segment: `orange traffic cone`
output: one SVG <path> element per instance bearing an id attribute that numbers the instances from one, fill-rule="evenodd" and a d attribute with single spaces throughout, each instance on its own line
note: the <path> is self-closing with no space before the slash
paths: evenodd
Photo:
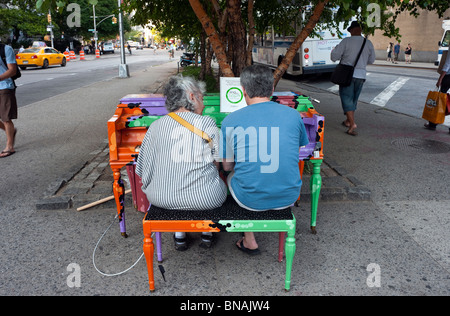
<path id="1" fill-rule="evenodd" d="M 83 50 L 81 50 L 80 53 L 80 60 L 85 60 L 85 54 Z"/>
<path id="2" fill-rule="evenodd" d="M 64 52 L 65 58 L 66 58 L 66 62 L 69 62 L 71 60 L 69 52 Z"/>
<path id="3" fill-rule="evenodd" d="M 100 58 L 100 50 L 96 49 L 95 53 L 96 51 L 96 58 Z"/>
<path id="4" fill-rule="evenodd" d="M 75 60 L 76 59 L 75 52 L 74 51 L 70 51 L 70 58 L 71 60 Z"/>

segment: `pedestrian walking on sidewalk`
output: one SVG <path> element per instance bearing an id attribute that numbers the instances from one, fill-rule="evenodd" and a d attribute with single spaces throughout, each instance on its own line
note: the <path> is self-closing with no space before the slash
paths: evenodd
<path id="1" fill-rule="evenodd" d="M 17 119 L 17 103 L 15 94 L 16 88 L 14 81 L 12 77 L 16 75 L 17 70 L 17 66 L 14 52 L 11 46 L 0 44 L 0 56 L 1 54 L 0 63 L 0 129 L 5 131 L 7 140 L 5 149 L 0 154 L 0 158 L 5 158 L 14 154 L 15 152 L 14 146 L 16 133 L 17 131 L 14 126 L 13 119 Z"/>
<path id="2" fill-rule="evenodd" d="M 394 46 L 394 58 L 393 62 L 394 64 L 398 64 L 398 60 L 400 52 L 400 42 L 396 42 L 398 43 Z"/>
<path id="3" fill-rule="evenodd" d="M 341 41 L 331 53 L 331 60 L 336 61 L 340 60 L 341 64 L 353 66 L 355 63 L 363 45 L 364 45 L 360 58 L 355 68 L 351 84 L 347 87 L 340 86 L 339 92 L 344 112 L 347 118 L 342 124 L 348 128 L 347 134 L 354 136 L 358 135 L 356 131 L 357 125 L 355 122 L 355 113 L 359 97 L 366 79 L 366 65 L 375 63 L 375 52 L 374 47 L 371 41 L 365 39 L 362 35 L 362 29 L 360 24 L 356 21 L 353 21 L 348 29 L 352 36 L 348 37 Z"/>
<path id="4" fill-rule="evenodd" d="M 443 93 L 448 93 L 448 92 L 450 88 L 450 54 L 447 54 L 447 58 L 446 59 L 439 78 L 436 84 L 437 87 L 440 88 L 440 92 Z M 432 123 L 433 122 L 428 122 L 423 126 L 427 129 L 435 131 L 438 124 Z M 450 130 L 449 128 L 449 132 L 450 134 Z"/>
<path id="5" fill-rule="evenodd" d="M 408 44 L 407 48 L 405 50 L 405 60 L 406 64 L 411 64 L 411 59 L 412 49 L 411 44 Z"/>
<path id="6" fill-rule="evenodd" d="M 393 50 L 393 46 L 394 46 L 392 42 L 391 41 L 387 49 L 387 54 L 388 52 L 387 58 L 387 62 L 391 62 L 393 61 L 392 56 Z"/>

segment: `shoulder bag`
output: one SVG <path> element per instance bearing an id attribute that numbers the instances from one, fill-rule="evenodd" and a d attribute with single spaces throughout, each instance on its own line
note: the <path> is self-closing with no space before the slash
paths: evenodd
<path id="1" fill-rule="evenodd" d="M 183 126 L 190 130 L 190 131 L 204 139 L 209 145 L 212 149 L 213 148 L 213 144 L 212 140 L 207 133 L 195 127 L 179 116 L 175 113 L 172 112 L 167 115 L 176 121 Z"/>
<path id="2" fill-rule="evenodd" d="M 355 68 L 358 63 L 364 48 L 366 44 L 367 38 L 364 38 L 364 41 L 362 46 L 355 63 L 354 66 L 346 65 L 339 63 L 336 67 L 331 77 L 331 81 L 336 84 L 341 86 L 346 87 L 350 85 L 352 81 Z"/>

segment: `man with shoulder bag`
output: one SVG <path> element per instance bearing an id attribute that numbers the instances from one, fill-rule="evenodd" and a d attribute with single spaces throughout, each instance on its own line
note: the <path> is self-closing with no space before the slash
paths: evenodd
<path id="1" fill-rule="evenodd" d="M 347 134 L 354 136 L 358 135 L 356 131 L 357 126 L 355 122 L 355 113 L 359 97 L 364 83 L 366 79 L 366 66 L 375 62 L 375 51 L 372 42 L 362 36 L 362 27 L 357 21 L 353 21 L 347 30 L 351 33 L 351 37 L 344 38 L 340 44 L 336 46 L 331 53 L 331 61 L 341 61 L 332 76 L 332 82 L 340 85 L 339 92 L 344 113 L 347 118 L 342 124 L 348 128 Z"/>
<path id="2" fill-rule="evenodd" d="M 16 133 L 17 132 L 12 121 L 13 119 L 17 119 L 17 103 L 15 94 L 16 90 L 16 86 L 13 78 L 17 78 L 18 74 L 17 66 L 14 52 L 12 47 L 0 43 L 0 100 L 0 129 L 5 131 L 7 140 L 5 149 L 0 154 L 0 158 L 5 158 L 14 154 L 15 152 L 14 146 Z"/>

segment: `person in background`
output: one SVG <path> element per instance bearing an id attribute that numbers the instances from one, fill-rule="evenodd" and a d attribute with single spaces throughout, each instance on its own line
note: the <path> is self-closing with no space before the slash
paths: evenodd
<path id="1" fill-rule="evenodd" d="M 388 56 L 387 57 L 387 61 L 389 62 L 393 62 L 392 54 L 393 52 L 393 44 L 391 41 L 387 49 Z"/>
<path id="2" fill-rule="evenodd" d="M 17 73 L 17 66 L 14 51 L 11 46 L 0 43 L 0 56 L 1 54 L 0 63 L 0 129 L 5 131 L 7 140 L 6 142 L 6 146 L 0 154 L 0 158 L 5 158 L 15 154 L 14 144 L 17 131 L 12 120 L 17 118 L 16 86 L 12 78 Z"/>
<path id="3" fill-rule="evenodd" d="M 446 59 L 439 78 L 436 84 L 437 87 L 440 88 L 440 92 L 443 93 L 448 93 L 450 88 L 450 54 L 449 52 Z M 438 124 L 432 123 L 433 122 L 429 122 L 424 125 L 424 127 L 429 130 L 435 131 Z M 450 132 L 450 127 L 449 129 L 449 134 Z"/>
<path id="4" fill-rule="evenodd" d="M 411 64 L 412 50 L 411 44 L 408 44 L 407 48 L 405 50 L 405 60 L 406 64 Z"/>
<path id="5" fill-rule="evenodd" d="M 167 210 L 180 210 L 205 211 L 214 209 L 221 206 L 227 198 L 227 188 L 219 175 L 219 131 L 214 120 L 209 117 L 202 115 L 204 109 L 203 96 L 205 89 L 205 84 L 189 77 L 175 76 L 170 79 L 164 90 L 164 94 L 167 99 L 166 106 L 169 114 L 152 123 L 147 132 L 141 146 L 136 168 L 136 172 L 142 179 L 142 189 L 151 204 Z M 183 251 L 187 249 L 186 233 L 177 231 L 174 236 L 176 250 Z M 211 142 L 207 143 L 204 139 L 181 124 L 174 118 L 181 118 L 209 136 Z M 213 235 L 209 233 L 202 233 L 200 246 L 204 248 L 210 248 L 213 242 Z"/>
<path id="6" fill-rule="evenodd" d="M 396 42 L 398 43 L 394 46 L 394 64 L 398 64 L 398 62 L 400 51 L 400 42 Z"/>
<path id="7" fill-rule="evenodd" d="M 339 93 L 344 113 L 347 118 L 342 124 L 348 128 L 347 134 L 354 136 L 357 135 L 356 129 L 357 125 L 355 121 L 355 112 L 357 108 L 358 100 L 364 84 L 366 80 L 366 65 L 375 63 L 375 52 L 374 47 L 371 41 L 367 39 L 364 49 L 358 62 L 355 68 L 352 83 L 347 87 L 340 86 Z M 341 63 L 347 65 L 354 65 L 358 55 L 364 42 L 364 37 L 362 37 L 362 30 L 361 26 L 357 21 L 353 21 L 347 30 L 351 33 L 351 37 L 344 38 L 335 48 L 331 53 L 331 60 L 334 61 L 340 60 Z"/>

